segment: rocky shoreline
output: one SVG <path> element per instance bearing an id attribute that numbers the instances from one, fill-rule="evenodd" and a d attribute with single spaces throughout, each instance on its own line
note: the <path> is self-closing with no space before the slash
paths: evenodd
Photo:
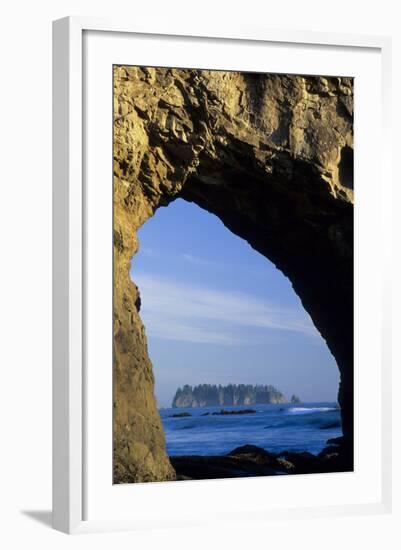
<path id="1" fill-rule="evenodd" d="M 239 447 L 225 455 L 203 456 L 170 456 L 171 463 L 176 472 L 177 480 L 198 480 L 278 475 L 322 473 L 352 471 L 352 467 L 347 464 L 342 448 L 342 438 L 328 440 L 328 445 L 317 455 L 307 452 L 299 452 L 285 451 L 278 453 L 272 453 L 254 445 L 247 445 Z"/>

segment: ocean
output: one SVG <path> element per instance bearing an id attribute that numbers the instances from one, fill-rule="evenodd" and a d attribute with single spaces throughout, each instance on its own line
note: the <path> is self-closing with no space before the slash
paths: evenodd
<path id="1" fill-rule="evenodd" d="M 308 451 L 317 455 L 326 445 L 327 439 L 342 436 L 340 411 L 336 403 L 320 402 L 318 403 L 286 404 L 212 407 L 180 409 L 167 408 L 160 411 L 166 437 L 167 451 L 170 456 L 189 455 L 223 455 L 240 446 L 248 444 L 255 445 L 271 452 L 294 451 Z M 257 413 L 238 415 L 211 415 L 221 409 L 230 410 L 253 409 Z M 170 417 L 184 412 L 192 415 L 187 417 Z"/>

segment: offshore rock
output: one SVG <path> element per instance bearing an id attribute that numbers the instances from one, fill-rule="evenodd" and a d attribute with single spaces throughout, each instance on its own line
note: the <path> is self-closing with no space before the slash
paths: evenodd
<path id="1" fill-rule="evenodd" d="M 228 405 L 244 405 L 263 404 L 286 403 L 287 401 L 284 395 L 272 385 L 229 384 L 228 386 L 205 384 L 201 384 L 196 386 L 186 385 L 177 389 L 172 404 L 172 408 L 189 408 Z"/>

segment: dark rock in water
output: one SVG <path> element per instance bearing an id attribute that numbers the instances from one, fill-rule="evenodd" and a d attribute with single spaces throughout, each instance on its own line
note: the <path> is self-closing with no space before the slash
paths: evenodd
<path id="1" fill-rule="evenodd" d="M 336 456 L 338 456 L 340 451 L 339 447 L 336 445 L 334 446 L 328 446 L 326 447 L 319 453 L 318 458 L 323 458 L 327 459 L 327 457 Z"/>
<path id="2" fill-rule="evenodd" d="M 291 397 L 290 402 L 293 404 L 297 404 L 301 403 L 301 401 L 299 397 L 300 396 L 298 396 L 294 394 Z"/>
<path id="3" fill-rule="evenodd" d="M 275 455 L 269 452 L 264 449 L 254 445 L 245 445 L 236 448 L 229 453 L 228 452 L 228 456 L 245 457 L 260 461 L 261 458 L 268 458 L 275 457 Z"/>
<path id="4" fill-rule="evenodd" d="M 298 452 L 284 451 L 286 452 L 280 453 L 279 458 L 285 461 L 285 463 L 292 466 L 291 473 L 297 473 L 301 474 L 310 473 L 316 473 L 320 471 L 318 460 L 316 456 L 311 453 L 307 452 Z"/>
<path id="5" fill-rule="evenodd" d="M 239 448 L 228 454 L 223 456 L 171 456 L 170 460 L 177 474 L 177 479 L 216 479 L 246 477 L 276 475 L 281 475 L 286 473 L 279 465 L 270 459 L 271 454 L 261 449 L 252 445 Z"/>
<path id="6" fill-rule="evenodd" d="M 191 413 L 185 412 L 181 412 L 183 413 L 178 413 L 170 415 L 169 416 L 169 417 L 174 418 L 190 417 L 192 416 Z"/>
<path id="7" fill-rule="evenodd" d="M 286 451 L 277 454 L 253 445 L 245 445 L 235 449 L 223 456 L 171 456 L 170 461 L 176 472 L 178 480 L 191 479 L 209 479 L 226 478 L 296 474 L 304 474 L 349 471 L 349 467 L 341 454 L 338 447 L 326 447 L 318 456 L 307 452 L 298 452 Z"/>
<path id="8" fill-rule="evenodd" d="M 219 411 L 213 412 L 210 414 L 215 415 L 234 415 L 253 414 L 257 412 L 257 411 L 253 409 L 232 410 L 226 410 L 222 409 Z"/>

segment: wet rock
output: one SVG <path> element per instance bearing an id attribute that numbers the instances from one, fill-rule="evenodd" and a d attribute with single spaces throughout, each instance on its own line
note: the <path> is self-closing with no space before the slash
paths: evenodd
<path id="1" fill-rule="evenodd" d="M 236 415 L 253 414 L 257 412 L 256 410 L 252 409 L 229 410 L 222 409 L 220 411 L 216 411 L 211 413 L 213 415 L 223 415 L 221 416 L 228 415 Z"/>
<path id="2" fill-rule="evenodd" d="M 275 454 L 253 445 L 246 445 L 235 449 L 226 455 L 220 456 L 174 456 L 170 457 L 171 462 L 176 471 L 177 479 L 207 479 L 261 476 L 306 474 L 348 471 L 344 459 L 338 451 L 331 448 L 324 449 L 318 456 L 307 452 L 297 452 L 287 451 Z"/>

